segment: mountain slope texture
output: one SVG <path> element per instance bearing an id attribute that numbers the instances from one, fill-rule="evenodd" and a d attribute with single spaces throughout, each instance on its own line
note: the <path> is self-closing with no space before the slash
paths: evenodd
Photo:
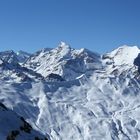
<path id="1" fill-rule="evenodd" d="M 102 55 L 98 54 L 86 49 L 74 49 L 62 41 L 56 48 L 45 48 L 33 54 L 29 54 L 20 50 L 18 53 L 11 51 L 0 52 L 0 120 L 1 124 L 0 131 L 0 140 L 44 140 L 48 139 L 53 140 L 140 140 L 140 49 L 136 46 L 122 46 L 109 53 Z M 32 129 L 30 133 L 24 132 L 23 127 L 25 124 Z"/>

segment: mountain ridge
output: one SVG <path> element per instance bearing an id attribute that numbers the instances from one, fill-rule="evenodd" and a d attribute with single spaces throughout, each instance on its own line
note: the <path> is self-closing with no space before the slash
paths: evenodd
<path id="1" fill-rule="evenodd" d="M 19 68 L 17 69 L 15 63 L 8 63 L 9 59 L 1 60 L 0 65 L 0 96 L 0 102 L 18 114 L 24 117 L 26 121 L 30 123 L 34 129 L 45 135 L 49 135 L 51 140 L 96 140 L 138 140 L 140 137 L 140 117 L 139 119 L 140 111 L 140 78 L 139 65 L 140 67 L 139 49 L 135 47 L 124 46 L 104 55 L 99 55 L 85 49 L 81 49 L 77 50 L 70 47 L 63 42 L 57 48 L 51 49 L 44 49 L 28 57 L 23 63 L 19 63 Z M 19 78 L 22 72 L 31 79 L 26 78 L 21 80 Z M 7 65 L 13 65 L 11 69 L 3 68 L 3 63 Z M 19 77 L 15 74 L 18 69 Z M 5 74 L 4 78 L 1 77 Z"/>

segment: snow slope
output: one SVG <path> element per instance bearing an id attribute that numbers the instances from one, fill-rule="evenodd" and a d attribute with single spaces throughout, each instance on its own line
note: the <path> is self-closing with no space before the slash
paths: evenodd
<path id="1" fill-rule="evenodd" d="M 48 75 L 49 74 L 48 69 L 50 68 L 51 73 L 59 74 L 67 80 L 54 80 L 49 81 L 45 80 L 41 80 L 9 81 L 0 80 L 0 102 L 1 102 L 14 111 L 25 118 L 32 126 L 36 130 L 41 132 L 45 135 L 49 135 L 51 140 L 140 140 L 140 77 L 139 70 L 140 62 L 139 54 L 140 50 L 136 47 L 124 46 L 102 56 L 101 57 L 85 49 L 75 50 L 70 48 L 69 46 L 62 42 L 59 47 L 52 49 L 45 49 L 31 56 L 23 65 L 37 72 L 39 72 L 44 76 L 48 76 L 42 73 L 45 69 Z M 70 73 L 72 78 L 66 77 L 65 72 Z M 85 68 L 83 72 L 79 72 L 82 67 Z M 78 65 L 82 60 L 82 64 L 79 69 Z M 64 62 L 70 63 L 68 68 Z M 75 72 L 71 67 L 73 66 L 77 71 Z M 58 71 L 53 67 L 57 65 Z M 88 68 L 89 62 L 92 67 Z M 63 70 L 63 73 L 59 73 L 59 71 Z M 45 68 L 45 62 L 48 67 Z M 41 67 L 44 68 L 41 72 Z M 75 63 L 70 64 L 71 61 Z M 59 66 L 63 66 L 63 69 Z"/>
<path id="2" fill-rule="evenodd" d="M 13 111 L 8 109 L 1 103 L 0 104 L 0 139 L 3 140 L 37 140 L 35 139 L 40 140 L 48 140 L 46 136 L 46 139 L 45 136 L 44 136 L 38 132 L 34 130 L 33 129 L 30 124 L 25 121 L 23 117 L 19 116 L 14 112 Z"/>

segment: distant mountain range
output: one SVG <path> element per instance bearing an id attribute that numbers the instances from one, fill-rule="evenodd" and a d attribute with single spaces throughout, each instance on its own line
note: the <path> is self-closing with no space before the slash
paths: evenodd
<path id="1" fill-rule="evenodd" d="M 22 51 L 16 52 L 11 50 L 9 51 L 0 52 L 0 120 L 1 124 L 0 131 L 0 139 L 3 140 L 56 140 L 140 140 L 140 60 L 140 49 L 136 46 L 122 46 L 109 53 L 102 55 L 93 52 L 87 49 L 74 49 L 62 41 L 56 48 L 45 48 L 33 54 L 30 54 Z M 26 132 L 26 129 L 30 131 L 30 133 Z"/>

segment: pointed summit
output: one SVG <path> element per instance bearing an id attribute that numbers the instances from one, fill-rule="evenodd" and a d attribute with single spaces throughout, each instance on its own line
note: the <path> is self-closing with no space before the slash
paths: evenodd
<path id="1" fill-rule="evenodd" d="M 66 46 L 67 44 L 65 42 L 61 41 L 59 46 Z"/>
<path id="2" fill-rule="evenodd" d="M 70 45 L 69 45 L 66 43 L 62 41 L 61 41 L 58 46 L 60 48 L 66 48 L 70 49 Z"/>

